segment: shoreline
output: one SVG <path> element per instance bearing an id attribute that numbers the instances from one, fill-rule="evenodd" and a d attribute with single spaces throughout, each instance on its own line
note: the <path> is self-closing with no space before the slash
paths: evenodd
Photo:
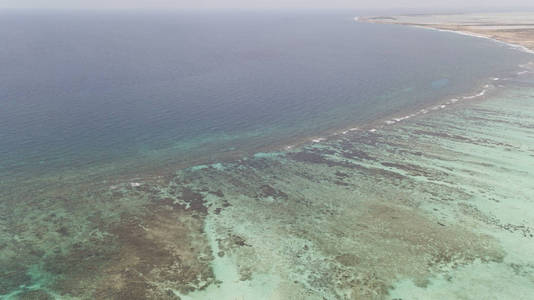
<path id="1" fill-rule="evenodd" d="M 15 181 L 18 186 L 20 182 L 26 182 L 25 186 L 29 186 L 33 183 L 48 182 L 47 189 L 55 184 L 62 185 L 66 183 L 88 187 L 95 185 L 113 186 L 124 183 L 128 184 L 142 182 L 158 181 L 180 171 L 227 163 L 237 163 L 254 157 L 258 155 L 274 153 L 287 153 L 297 151 L 304 147 L 338 139 L 353 132 L 375 132 L 384 128 L 396 125 L 410 119 L 420 117 L 462 104 L 467 102 L 485 99 L 489 93 L 493 94 L 507 89 L 505 85 L 491 84 L 505 81 L 513 77 L 500 78 L 496 77 L 490 77 L 480 81 L 479 85 L 468 92 L 459 94 L 453 97 L 449 97 L 430 103 L 415 105 L 409 109 L 396 112 L 362 124 L 351 124 L 351 125 L 324 131 L 316 135 L 310 135 L 278 143 L 273 145 L 256 147 L 244 150 L 236 149 L 219 155 L 215 158 L 210 158 L 211 155 L 202 156 L 192 160 L 182 161 L 171 160 L 167 159 L 156 164 L 152 161 L 146 161 L 142 163 L 134 163 L 131 159 L 127 159 L 123 162 L 118 162 L 118 167 L 111 162 L 85 168 L 81 173 L 79 169 L 73 170 L 53 170 L 39 175 L 10 178 L 0 184 L 9 188 Z M 513 76 L 527 75 L 534 72 L 534 68 L 525 70 L 525 66 L 519 65 Z M 43 188 L 40 184 L 37 189 Z"/>
<path id="2" fill-rule="evenodd" d="M 27 184 L 44 181 L 52 185 L 58 180 L 63 184 L 67 182 L 84 186 L 101 183 L 112 186 L 123 183 L 130 183 L 136 180 L 146 181 L 157 180 L 180 171 L 219 164 L 239 162 L 254 157 L 258 154 L 273 153 L 281 153 L 297 151 L 303 147 L 337 139 L 353 132 L 372 132 L 401 123 L 406 120 L 432 113 L 470 101 L 482 99 L 488 96 L 488 93 L 495 92 L 502 88 L 490 83 L 506 80 L 506 78 L 491 77 L 481 81 L 479 85 L 471 91 L 453 97 L 449 97 L 430 103 L 416 105 L 409 109 L 396 112 L 362 124 L 353 124 L 325 131 L 315 135 L 309 135 L 285 141 L 272 145 L 256 147 L 246 150 L 235 149 L 226 153 L 217 155 L 215 159 L 210 159 L 210 155 L 202 156 L 195 159 L 180 162 L 173 160 L 169 162 L 168 159 L 155 165 L 153 161 L 148 161 L 141 163 L 135 163 L 130 159 L 119 162 L 117 167 L 114 162 L 108 162 L 86 168 L 72 170 L 52 170 L 42 174 L 27 176 L 20 176 L 10 177 L 1 183 L 2 186 L 8 186 L 15 182 L 23 182 Z M 530 71 L 519 71 L 521 76 L 532 72 Z"/>
<path id="3" fill-rule="evenodd" d="M 66 168 L 62 167 L 58 170 L 44 171 L 40 174 L 27 176 L 18 174 L 12 176 L 8 174 L 2 185 L 19 180 L 27 182 L 32 182 L 45 177 L 49 182 L 51 178 L 68 178 L 75 182 L 86 183 L 93 180 L 114 182 L 127 180 L 127 178 L 143 176 L 149 178 L 166 176 L 180 170 L 191 168 L 196 166 L 237 161 L 251 157 L 258 153 L 286 151 L 291 151 L 303 146 L 330 140 L 354 131 L 374 131 L 385 126 L 389 126 L 417 116 L 440 110 L 463 101 L 486 96 L 486 92 L 500 88 L 495 84 L 507 78 L 488 77 L 480 80 L 478 85 L 469 92 L 437 100 L 431 103 L 415 105 L 409 109 L 404 109 L 373 120 L 362 122 L 357 122 L 347 126 L 342 126 L 321 131 L 315 134 L 299 136 L 292 136 L 271 144 L 262 146 L 255 145 L 247 148 L 224 149 L 222 153 L 212 154 L 208 153 L 183 160 L 176 159 L 180 154 L 165 156 L 163 162 L 156 159 L 140 157 L 131 157 L 102 163 L 95 166 L 83 166 L 78 169 Z M 504 44 L 515 50 L 534 54 L 534 51 L 529 49 L 522 45 L 505 42 L 491 37 L 468 32 L 432 27 L 422 24 L 404 24 L 388 19 L 374 19 L 367 17 L 354 17 L 355 22 L 394 24 L 416 27 L 431 30 L 447 32 L 491 40 L 500 44 Z M 522 75 L 532 71 L 526 70 L 522 66 L 518 66 L 516 75 Z"/>
<path id="4" fill-rule="evenodd" d="M 13 227 L 7 227 L 6 249 L 11 250 L 11 261 L 24 261 L 23 265 L 6 266 L 7 274 L 32 274 L 24 285 L 9 277 L 19 288 L 9 294 L 14 297 L 37 294 L 86 298 L 137 294 L 149 299 L 174 299 L 237 298 L 264 299 L 268 293 L 272 299 L 304 298 L 313 300 L 347 298 L 381 299 L 410 298 L 432 299 L 444 291 L 470 295 L 498 293 L 516 299 L 529 299 L 512 296 L 517 287 L 533 290 L 526 281 L 531 273 L 534 226 L 530 212 L 532 149 L 526 141 L 516 139 L 532 128 L 534 107 L 523 104 L 532 99 L 532 88 L 521 97 L 506 96 L 516 90 L 513 80 L 523 75 L 532 80 L 532 65 L 521 66 L 510 78 L 484 77 L 468 92 L 406 109 L 362 125 L 338 129 L 301 139 L 291 145 L 264 147 L 266 152 L 245 153 L 242 149 L 223 153 L 228 159 L 213 158 L 202 165 L 183 167 L 161 161 L 157 166 L 136 161 L 148 169 L 137 169 L 132 161 L 127 173 L 112 164 L 98 165 L 90 169 L 43 176 L 41 186 L 20 189 L 22 201 L 2 204 L 14 206 Z M 511 278 L 500 285 L 498 274 Z M 39 197 L 25 197 L 43 188 Z M 515 112 L 529 108 L 524 116 Z M 524 205 L 525 209 L 517 212 L 518 205 Z"/>
<path id="5" fill-rule="evenodd" d="M 157 181 L 183 170 L 193 169 L 199 167 L 219 164 L 239 162 L 254 157 L 258 154 L 288 152 L 298 151 L 302 147 L 333 140 L 355 131 L 367 132 L 375 132 L 387 126 L 392 126 L 407 120 L 455 106 L 464 102 L 486 98 L 488 92 L 494 93 L 506 86 L 498 84 L 514 77 L 534 73 L 534 67 L 531 63 L 516 66 L 517 71 L 504 78 L 494 77 L 480 79 L 479 84 L 470 91 L 424 104 L 414 105 L 409 109 L 404 109 L 373 120 L 325 130 L 317 134 L 288 138 L 276 143 L 264 146 L 255 146 L 245 149 L 224 150 L 224 153 L 206 154 L 191 159 L 181 160 L 174 159 L 175 155 L 166 157 L 161 161 L 150 159 L 144 160 L 137 158 L 126 158 L 122 160 L 102 163 L 94 166 L 45 171 L 36 175 L 1 175 L 6 178 L 0 182 L 0 186 L 7 187 L 8 192 L 0 196 L 9 198 L 10 194 L 21 192 L 8 189 L 15 183 L 24 182 L 26 186 L 37 183 L 36 189 L 43 188 L 42 182 L 47 182 L 46 188 L 50 188 L 54 185 L 61 185 L 67 182 L 74 185 L 87 186 L 97 185 L 112 186 L 123 183 L 130 183 L 137 179 L 144 181 Z M 524 46 L 509 43 L 489 37 L 467 32 L 437 28 L 419 24 L 404 24 L 393 22 L 386 22 L 382 19 L 374 19 L 367 17 L 354 17 L 356 22 L 402 25 L 436 31 L 447 32 L 479 38 L 487 39 L 497 43 L 506 45 L 515 50 L 534 54 L 534 51 L 528 49 Z"/>
<path id="6" fill-rule="evenodd" d="M 505 45 L 513 49 L 527 53 L 534 54 L 534 50 L 529 48 L 526 46 L 520 44 L 512 43 L 502 40 L 489 36 L 475 33 L 467 31 L 447 29 L 443 29 L 438 27 L 434 27 L 422 25 L 400 24 L 406 26 L 410 26 L 424 29 L 437 31 L 442 32 L 446 32 L 453 33 L 466 36 L 474 37 L 478 38 L 487 39 L 497 43 Z"/>
<path id="7" fill-rule="evenodd" d="M 468 14 L 458 15 L 452 14 L 438 15 L 428 14 L 412 16 L 410 15 L 388 16 L 354 17 L 354 21 L 358 22 L 384 24 L 391 24 L 408 26 L 453 33 L 480 38 L 488 39 L 493 41 L 527 53 L 534 54 L 534 36 L 531 35 L 534 28 L 534 14 L 511 13 L 509 14 L 503 13 L 501 14 Z M 510 22 L 504 22 L 500 19 L 507 19 L 507 16 L 514 16 L 521 19 L 517 24 L 507 24 Z"/>

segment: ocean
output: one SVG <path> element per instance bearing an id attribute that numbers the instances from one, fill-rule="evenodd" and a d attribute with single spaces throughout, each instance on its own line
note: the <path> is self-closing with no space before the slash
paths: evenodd
<path id="1" fill-rule="evenodd" d="M 1 12 L 0 17 L 0 266 L 0 295 L 16 299 L 32 297 L 95 299 L 215 299 L 242 297 L 246 299 L 328 299 L 382 297 L 397 293 L 423 293 L 436 273 L 469 272 L 450 265 L 485 267 L 501 273 L 506 251 L 489 233 L 465 229 L 470 222 L 455 215 L 462 210 L 479 222 L 521 231 L 520 224 L 494 221 L 468 197 L 473 197 L 485 208 L 484 197 L 505 201 L 514 193 L 487 183 L 502 180 L 498 170 L 508 169 L 519 181 L 532 175 L 524 163 L 509 165 L 501 160 L 529 156 L 507 156 L 505 148 L 511 151 L 532 151 L 507 135 L 487 136 L 499 109 L 514 116 L 502 121 L 519 133 L 531 124 L 510 99 L 524 99 L 530 95 L 517 76 L 519 65 L 529 63 L 530 55 L 488 40 L 403 26 L 359 23 L 348 13 L 242 12 L 137 13 L 99 12 Z M 522 91 L 521 97 L 501 90 L 510 85 Z M 490 148 L 496 161 L 483 159 Z M 530 194 L 527 182 L 517 188 Z M 480 191 L 493 189 L 493 196 Z M 489 96 L 494 102 L 479 102 Z M 492 178 L 478 183 L 480 176 Z"/>
<path id="2" fill-rule="evenodd" d="M 526 56 L 492 42 L 404 27 L 356 23 L 351 15 L 336 14 L 216 13 L 165 14 L 75 13 L 4 13 L 1 18 L 0 35 L 3 41 L 1 52 L 0 173 L 6 176 L 22 176 L 109 164 L 116 168 L 132 162 L 158 165 L 159 161 L 180 165 L 201 160 L 213 160 L 237 151 L 241 154 L 271 146 L 280 146 L 337 129 L 362 124 L 475 89 L 484 80 L 515 68 Z"/>

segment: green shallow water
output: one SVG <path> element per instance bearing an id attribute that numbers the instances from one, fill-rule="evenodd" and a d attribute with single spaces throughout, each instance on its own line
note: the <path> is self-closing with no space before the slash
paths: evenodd
<path id="1" fill-rule="evenodd" d="M 61 185 L 49 185 L 58 178 L 41 179 L 41 193 L 19 187 L 17 201 L 0 203 L 0 294 L 9 299 L 402 299 L 530 299 L 534 292 L 534 123 L 534 91 L 528 82 L 515 82 L 483 99 L 466 100 L 389 125 L 383 124 L 339 134 L 319 143 L 309 144 L 289 151 L 258 154 L 231 162 L 199 166 L 157 176 L 110 180 L 86 180 L 63 178 Z"/>

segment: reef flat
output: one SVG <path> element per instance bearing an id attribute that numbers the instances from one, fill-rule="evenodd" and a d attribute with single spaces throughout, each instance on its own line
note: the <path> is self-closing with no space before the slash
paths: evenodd
<path id="1" fill-rule="evenodd" d="M 367 128 L 349 130 L 319 142 L 282 152 L 260 153 L 231 162 L 196 166 L 165 175 L 71 185 L 65 178 L 63 186 L 0 203 L 0 296 L 9 299 L 528 299 L 534 294 L 534 116 L 534 91 L 531 80 L 516 78 L 484 99 L 468 97 L 438 110 L 424 110 L 416 116 Z"/>
<path id="2" fill-rule="evenodd" d="M 519 13 L 497 13 L 475 14 L 450 14 L 428 15 L 411 15 L 370 17 L 358 18 L 359 21 L 376 23 L 409 25 L 444 30 L 448 30 L 488 38 L 523 47 L 531 51 L 534 51 L 534 13 L 523 12 Z"/>

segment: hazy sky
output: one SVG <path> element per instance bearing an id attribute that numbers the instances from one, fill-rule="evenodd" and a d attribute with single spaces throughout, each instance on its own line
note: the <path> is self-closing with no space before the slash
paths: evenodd
<path id="1" fill-rule="evenodd" d="M 272 9 L 283 8 L 345 8 L 368 9 L 408 8 L 423 9 L 456 9 L 460 10 L 464 8 L 484 10 L 500 8 L 523 7 L 534 7 L 534 0 L 0 0 L 0 8 L 30 8 L 97 9 L 123 8 L 127 9 L 146 8 L 158 9 L 209 8 L 241 8 L 245 9 L 266 8 Z"/>

